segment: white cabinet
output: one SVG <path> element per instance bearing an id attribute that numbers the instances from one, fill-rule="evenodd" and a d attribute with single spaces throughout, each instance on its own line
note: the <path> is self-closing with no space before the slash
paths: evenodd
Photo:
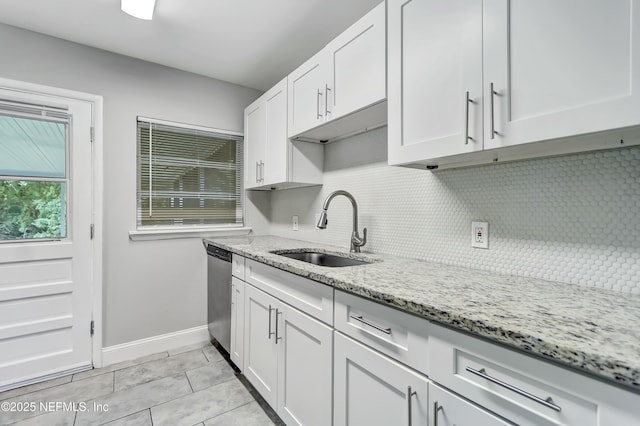
<path id="1" fill-rule="evenodd" d="M 438 166 L 476 164 L 494 161 L 527 158 L 620 146 L 620 140 L 637 136 L 628 129 L 604 137 L 568 139 L 569 137 L 640 125 L 640 33 L 640 0 L 570 0 L 559 2 L 554 0 L 510 2 L 506 0 L 388 0 L 389 164 Z"/>
<path id="2" fill-rule="evenodd" d="M 483 146 L 482 141 L 482 0 L 388 0 L 388 10 L 389 142 L 388 160 L 390 164 L 404 164 L 420 159 L 433 158 L 481 150 Z"/>
<path id="3" fill-rule="evenodd" d="M 288 425 L 302 424 L 307 425 L 329 425 L 331 421 L 332 404 L 331 381 L 332 361 L 333 341 L 331 328 L 291 307 L 272 296 L 248 284 L 245 289 L 245 367 L 244 374 L 250 382 Z"/>
<path id="4" fill-rule="evenodd" d="M 409 424 L 422 425 L 428 424 L 428 391 L 429 383 L 427 378 L 339 333 L 335 331 L 334 354 L 334 426 L 404 425 Z"/>
<path id="5" fill-rule="evenodd" d="M 507 422 L 436 385 L 432 382 L 429 387 L 429 406 L 432 410 L 433 421 L 430 425 L 439 426 L 462 426 L 466 425 L 481 426 L 508 426 L 513 424 Z"/>
<path id="6" fill-rule="evenodd" d="M 290 74 L 288 78 L 289 92 L 289 112 L 288 133 L 289 137 L 298 137 L 319 141 L 324 141 L 369 127 L 378 126 L 386 122 L 386 105 L 378 105 L 386 99 L 386 72 L 385 17 L 384 2 L 375 8 L 331 42 L 323 49 Z M 347 120 L 338 120 L 354 113 L 357 114 Z"/>
<path id="7" fill-rule="evenodd" d="M 286 77 L 245 109 L 245 189 L 264 189 L 318 185 L 322 183 L 323 158 L 323 148 L 316 144 L 298 141 L 292 142 L 287 137 L 287 81 Z"/>
<path id="8" fill-rule="evenodd" d="M 231 327 L 230 356 L 231 360 L 241 371 L 244 370 L 244 352 L 243 348 L 244 344 L 244 293 L 245 283 L 234 276 L 232 278 L 231 293 Z"/>

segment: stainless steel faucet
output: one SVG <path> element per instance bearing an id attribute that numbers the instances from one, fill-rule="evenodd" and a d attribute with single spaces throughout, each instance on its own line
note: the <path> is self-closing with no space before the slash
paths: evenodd
<path id="1" fill-rule="evenodd" d="M 358 231 L 358 219 L 357 204 L 353 196 L 349 192 L 342 190 L 336 190 L 329 195 L 325 200 L 323 205 L 323 209 L 321 213 L 320 218 L 317 224 L 317 228 L 325 230 L 328 222 L 327 215 L 327 210 L 332 199 L 339 195 L 342 195 L 348 198 L 351 202 L 353 209 L 353 229 L 351 237 L 351 244 L 350 251 L 360 253 L 360 248 L 366 244 L 366 239 L 367 229 L 363 228 L 363 238 L 360 238 Z"/>

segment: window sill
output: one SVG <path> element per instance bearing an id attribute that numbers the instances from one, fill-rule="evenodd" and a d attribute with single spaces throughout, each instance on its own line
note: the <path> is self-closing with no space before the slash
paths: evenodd
<path id="1" fill-rule="evenodd" d="M 190 228 L 187 227 L 183 228 L 145 228 L 129 231 L 129 240 L 136 241 L 164 240 L 171 239 L 196 238 L 211 237 L 236 236 L 247 235 L 252 229 L 248 227 L 234 228 L 222 228 L 196 227 Z"/>

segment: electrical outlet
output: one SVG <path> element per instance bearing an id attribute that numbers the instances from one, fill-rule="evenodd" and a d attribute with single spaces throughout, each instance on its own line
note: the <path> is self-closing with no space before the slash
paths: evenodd
<path id="1" fill-rule="evenodd" d="M 489 231 L 489 226 L 488 222 L 472 222 L 472 232 L 471 243 L 472 247 L 479 248 L 488 249 Z"/>
<path id="2" fill-rule="evenodd" d="M 292 230 L 294 231 L 298 231 L 299 229 L 299 219 L 298 215 L 293 215 L 292 218 Z"/>

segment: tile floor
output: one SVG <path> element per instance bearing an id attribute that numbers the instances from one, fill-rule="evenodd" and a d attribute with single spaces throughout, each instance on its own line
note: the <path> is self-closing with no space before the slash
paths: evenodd
<path id="1" fill-rule="evenodd" d="M 210 345 L 202 347 L 198 345 L 152 355 L 134 360 L 95 369 L 0 393 L 0 425 L 33 426 L 67 426 L 78 425 L 141 426 L 178 425 L 193 426 L 243 426 L 284 425 L 243 377 L 234 370 L 216 348 Z"/>

